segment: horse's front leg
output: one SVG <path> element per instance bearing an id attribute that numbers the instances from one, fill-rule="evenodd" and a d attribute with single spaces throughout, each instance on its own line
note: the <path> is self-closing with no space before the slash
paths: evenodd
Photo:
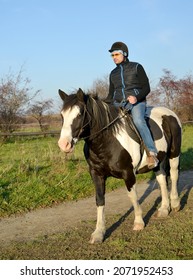
<path id="1" fill-rule="evenodd" d="M 134 209 L 134 214 L 135 218 L 134 219 L 134 223 L 133 230 L 138 231 L 143 230 L 145 225 L 144 220 L 143 222 L 142 211 L 140 204 L 139 204 L 137 195 L 135 186 L 136 178 L 134 173 L 133 171 L 128 173 L 125 179 L 125 181 L 128 191 L 128 197 L 129 197 Z"/>
<path id="2" fill-rule="evenodd" d="M 105 183 L 106 179 L 104 177 L 97 174 L 96 171 L 92 170 L 90 173 L 93 181 L 95 185 L 96 191 L 96 195 L 97 215 L 97 219 L 96 228 L 94 232 L 92 233 L 90 241 L 91 244 L 103 242 L 105 233 L 105 216 L 104 212 L 105 204 Z"/>
<path id="3" fill-rule="evenodd" d="M 138 231 L 143 230 L 145 225 L 144 221 L 143 220 L 142 214 L 142 210 L 140 205 L 138 201 L 137 192 L 136 194 L 135 184 L 129 192 L 128 190 L 128 197 L 129 197 L 134 209 L 134 217 L 135 215 L 134 221 L 133 230 Z"/>

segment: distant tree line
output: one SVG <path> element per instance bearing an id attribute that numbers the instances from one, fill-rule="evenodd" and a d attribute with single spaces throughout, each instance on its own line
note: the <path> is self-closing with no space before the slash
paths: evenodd
<path id="1" fill-rule="evenodd" d="M 0 132 L 7 132 L 11 133 L 16 130 L 21 124 L 25 123 L 26 118 L 25 117 L 26 115 L 30 115 L 38 121 L 41 131 L 45 131 L 45 126 L 43 125 L 43 121 L 45 117 L 45 114 L 49 114 L 51 108 L 53 104 L 53 100 L 49 99 L 42 101 L 35 101 L 35 97 L 40 93 L 40 89 L 34 92 L 30 85 L 30 80 L 23 77 L 23 69 L 21 66 L 20 72 L 16 74 L 10 73 L 6 76 L 0 80 Z"/>
<path id="2" fill-rule="evenodd" d="M 45 119 L 48 121 L 49 116 L 52 114 L 53 100 L 49 99 L 38 101 L 34 99 L 40 92 L 40 90 L 33 92 L 33 88 L 30 87 L 30 80 L 23 77 L 23 70 L 21 66 L 19 73 L 15 75 L 10 73 L 4 78 L 0 79 L 0 132 L 12 132 L 16 130 L 19 124 L 25 123 L 25 119 L 26 115 L 30 116 L 37 120 L 41 131 L 45 131 L 47 128 L 44 123 Z M 183 123 L 184 122 L 193 121 L 193 75 L 188 75 L 183 78 L 177 79 L 170 70 L 164 69 L 163 74 L 157 85 L 148 96 L 148 103 L 151 105 L 159 105 L 168 107 L 177 113 Z M 108 93 L 109 79 L 107 75 L 100 79 L 96 79 L 90 89 L 87 90 L 86 94 L 92 94 L 97 95 L 104 100 Z"/>

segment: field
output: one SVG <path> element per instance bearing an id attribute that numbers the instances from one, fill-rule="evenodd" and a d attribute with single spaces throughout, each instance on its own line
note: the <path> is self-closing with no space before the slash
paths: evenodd
<path id="1" fill-rule="evenodd" d="M 167 219 L 161 220 L 150 219 L 147 226 L 144 231 L 134 234 L 131 228 L 128 224 L 132 224 L 133 220 L 133 216 L 129 215 L 126 220 L 121 222 L 119 227 L 117 223 L 124 218 L 119 214 L 108 217 L 107 223 L 110 228 L 112 224 L 118 226 L 112 236 L 110 235 L 102 245 L 96 245 L 88 247 L 89 236 L 94 228 L 95 221 L 91 220 L 82 222 L 79 226 L 56 235 L 43 236 L 33 241 L 23 242 L 13 242 L 7 246 L 1 248 L 0 255 L 0 259 L 125 259 L 193 259 L 193 243 L 192 245 L 193 223 L 192 213 L 193 207 L 193 195 L 190 188 L 189 191 L 185 190 L 181 193 L 182 208 L 180 212 L 170 215 Z M 35 138 L 11 139 L 1 145 L 0 170 L 0 215 L 2 218 L 30 211 L 36 209 L 56 205 L 64 201 L 70 201 L 77 200 L 94 195 L 94 188 L 88 173 L 88 168 L 83 155 L 82 149 L 83 143 L 79 142 L 73 155 L 67 156 L 60 152 L 57 146 L 57 138 L 51 137 Z M 183 140 L 181 160 L 181 171 L 193 169 L 193 152 L 192 143 L 193 129 L 190 125 L 183 128 Z M 109 179 L 107 189 L 108 192 L 121 186 L 120 180 Z M 154 178 L 152 172 L 145 175 L 138 176 L 138 182 L 145 180 L 149 180 Z M 152 211 L 154 212 L 157 206 L 152 202 Z M 149 212 L 149 204 L 145 206 L 145 212 Z"/>

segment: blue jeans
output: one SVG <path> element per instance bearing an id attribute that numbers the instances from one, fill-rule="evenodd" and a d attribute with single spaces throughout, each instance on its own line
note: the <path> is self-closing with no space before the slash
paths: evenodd
<path id="1" fill-rule="evenodd" d="M 140 102 L 133 105 L 131 109 L 131 113 L 133 120 L 133 121 L 141 136 L 148 150 L 152 152 L 157 153 L 157 150 L 155 146 L 149 129 L 147 125 L 145 120 L 146 112 L 146 102 L 144 101 L 145 102 Z"/>
<path id="2" fill-rule="evenodd" d="M 124 101 L 119 103 L 119 102 L 114 101 L 114 105 L 117 107 L 121 107 L 128 111 L 131 111 L 131 113 L 133 120 L 134 123 L 143 140 L 145 145 L 149 151 L 157 154 L 157 150 L 154 143 L 149 129 L 146 123 L 145 116 L 146 118 L 146 102 L 139 102 L 133 105 L 128 102 L 126 102 Z"/>

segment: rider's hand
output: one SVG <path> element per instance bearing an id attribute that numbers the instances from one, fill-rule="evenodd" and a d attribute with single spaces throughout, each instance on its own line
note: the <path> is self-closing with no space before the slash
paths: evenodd
<path id="1" fill-rule="evenodd" d="M 132 104 L 135 104 L 137 102 L 137 98 L 134 96 L 128 96 L 127 100 Z"/>

